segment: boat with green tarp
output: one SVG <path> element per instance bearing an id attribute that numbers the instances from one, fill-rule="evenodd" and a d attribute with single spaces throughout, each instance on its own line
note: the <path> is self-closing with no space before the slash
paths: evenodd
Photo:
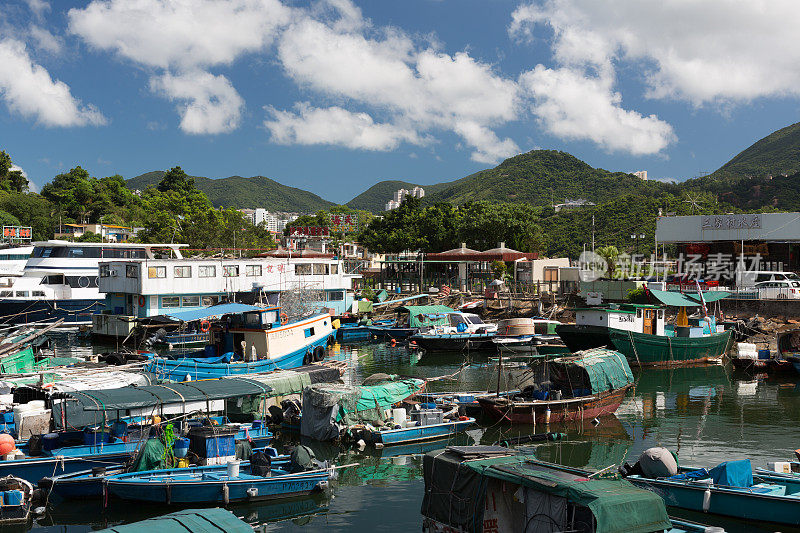
<path id="1" fill-rule="evenodd" d="M 219 508 L 211 508 L 209 509 L 191 509 L 183 510 L 129 524 L 117 525 L 100 531 L 100 533 L 171 533 L 177 531 L 190 531 L 196 533 L 252 533 L 254 528 L 229 511 Z"/>
<path id="2" fill-rule="evenodd" d="M 423 327 L 449 324 L 448 313 L 453 313 L 455 309 L 442 305 L 430 305 L 414 306 L 406 305 L 396 308 L 396 320 L 392 323 L 376 323 L 368 327 L 370 333 L 379 339 L 393 339 L 398 340 L 405 339 L 419 331 Z"/>
<path id="3" fill-rule="evenodd" d="M 648 294 L 662 305 L 623 304 L 611 307 L 576 309 L 576 323 L 558 326 L 557 331 L 566 345 L 572 349 L 581 349 L 590 346 L 608 346 L 624 354 L 631 364 L 642 366 L 672 366 L 720 361 L 730 345 L 732 332 L 718 327 L 714 316 L 707 316 L 706 305 L 728 297 L 730 293 L 723 291 L 711 291 L 704 293 L 682 293 L 674 291 L 648 290 Z M 679 311 L 674 325 L 665 323 L 665 306 L 678 307 Z M 691 318 L 686 315 L 689 308 L 701 308 L 703 312 L 700 318 Z"/>
<path id="4" fill-rule="evenodd" d="M 528 531 L 580 531 L 590 533 L 650 533 L 658 531 L 704 531 L 704 527 L 694 524 L 673 524 L 667 513 L 663 500 L 651 492 L 637 488 L 627 481 L 618 479 L 600 479 L 566 471 L 555 465 L 540 462 L 531 456 L 495 446 L 480 446 L 468 447 L 452 446 L 425 454 L 423 461 L 425 492 L 422 505 L 423 531 L 427 533 L 450 531 L 476 532 L 485 531 L 521 532 Z"/>
<path id="5" fill-rule="evenodd" d="M 476 398 L 485 414 L 494 420 L 512 423 L 532 424 L 591 419 L 606 414 L 614 413 L 619 407 L 627 391 L 633 384 L 634 378 L 626 358 L 619 352 L 603 348 L 594 348 L 563 357 L 553 359 L 526 371 L 524 381 L 518 382 L 518 391 L 511 393 L 499 393 L 494 396 L 485 396 Z"/>

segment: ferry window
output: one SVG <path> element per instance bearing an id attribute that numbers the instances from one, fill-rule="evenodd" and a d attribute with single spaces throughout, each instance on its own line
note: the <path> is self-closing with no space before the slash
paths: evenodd
<path id="1" fill-rule="evenodd" d="M 260 313 L 245 313 L 245 319 L 246 325 L 251 326 L 260 326 L 261 322 Z"/>
<path id="2" fill-rule="evenodd" d="M 198 274 L 200 278 L 207 277 L 216 277 L 216 270 L 214 265 L 200 265 L 198 268 Z"/>
<path id="3" fill-rule="evenodd" d="M 180 306 L 180 298 L 177 296 L 172 296 L 166 297 L 166 296 L 161 298 L 161 308 L 176 308 Z"/>
<path id="4" fill-rule="evenodd" d="M 263 313 L 262 314 L 262 324 L 266 325 L 267 324 L 272 324 L 278 321 L 278 311 L 268 311 Z"/>
<path id="5" fill-rule="evenodd" d="M 110 276 L 111 269 L 109 265 L 100 265 L 99 270 L 99 275 L 104 278 Z"/>
<path id="6" fill-rule="evenodd" d="M 249 276 L 261 276 L 262 274 L 262 269 L 261 265 L 246 265 L 246 275 Z"/>
<path id="7" fill-rule="evenodd" d="M 174 278 L 192 278 L 191 266 L 174 266 Z"/>
<path id="8" fill-rule="evenodd" d="M 328 300 L 331 301 L 340 301 L 344 300 L 344 292 L 342 291 L 330 291 L 328 294 Z"/>
<path id="9" fill-rule="evenodd" d="M 313 328 L 308 328 L 304 330 L 305 339 L 306 338 L 308 338 L 314 336 L 314 328 L 312 327 Z"/>
<path id="10" fill-rule="evenodd" d="M 637 309 L 637 313 L 636 314 L 637 318 L 641 318 L 642 316 L 642 311 L 641 309 Z"/>
<path id="11" fill-rule="evenodd" d="M 56 274 L 54 275 L 45 276 L 42 280 L 42 284 L 46 284 L 55 285 L 65 284 L 65 280 L 63 274 Z"/>
<path id="12" fill-rule="evenodd" d="M 335 275 L 338 274 L 338 264 L 331 264 L 330 267 L 330 274 L 331 274 Z"/>
<path id="13" fill-rule="evenodd" d="M 38 291 L 33 291 L 31 292 L 32 296 L 37 297 L 44 297 L 45 295 L 44 291 L 40 291 L 36 290 Z"/>
<path id="14" fill-rule="evenodd" d="M 313 264 L 313 274 L 316 275 L 324 275 L 328 273 L 328 265 L 326 264 L 315 264 L 317 263 Z"/>
<path id="15" fill-rule="evenodd" d="M 94 247 L 68 247 L 67 257 L 78 258 L 100 258 L 101 254 L 101 249 Z"/>
<path id="16" fill-rule="evenodd" d="M 16 291 L 15 296 L 18 297 L 28 297 L 29 293 L 28 291 Z"/>
<path id="17" fill-rule="evenodd" d="M 162 266 L 156 267 L 148 267 L 148 278 L 152 279 L 157 278 L 166 278 L 166 267 Z"/>
<path id="18" fill-rule="evenodd" d="M 223 265 L 223 277 L 239 277 L 239 265 Z"/>
<path id="19" fill-rule="evenodd" d="M 0 297 L 9 297 L 13 296 L 13 291 L 5 290 L 4 291 L 0 291 Z"/>
<path id="20" fill-rule="evenodd" d="M 200 296 L 182 296 L 182 306 L 187 307 L 200 307 Z"/>
<path id="21" fill-rule="evenodd" d="M 129 278 L 138 278 L 138 266 L 136 265 L 126 265 L 126 277 Z"/>
<path id="22" fill-rule="evenodd" d="M 202 299 L 202 305 L 205 307 L 216 305 L 219 303 L 219 297 L 217 296 L 203 296 Z"/>
<path id="23" fill-rule="evenodd" d="M 302 275 L 308 275 L 312 274 L 312 265 L 310 264 L 296 264 L 295 267 L 295 274 L 299 276 Z"/>

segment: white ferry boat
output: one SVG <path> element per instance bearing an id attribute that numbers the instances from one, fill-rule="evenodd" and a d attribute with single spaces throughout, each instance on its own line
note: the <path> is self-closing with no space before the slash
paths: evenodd
<path id="1" fill-rule="evenodd" d="M 12 324 L 55 321 L 64 317 L 66 325 L 90 324 L 92 315 L 102 309 L 105 297 L 98 289 L 99 262 L 124 258 L 153 259 L 163 252 L 181 257 L 179 249 L 187 245 L 163 244 L 100 243 L 78 243 L 56 240 L 34 242 L 32 252 L 26 262 L 21 276 L 5 278 L 6 282 L 0 286 L 0 324 Z"/>
<path id="2" fill-rule="evenodd" d="M 342 260 L 330 258 L 289 258 L 264 257 L 247 259 L 197 258 L 124 260 L 104 262 L 100 264 L 99 291 L 105 294 L 105 311 L 93 318 L 93 333 L 99 335 L 126 336 L 136 319 L 198 310 L 225 302 L 280 305 L 287 314 L 297 316 L 308 315 L 325 308 L 330 314 L 339 315 L 350 310 L 354 303 L 353 280 L 361 276 L 345 272 Z"/>

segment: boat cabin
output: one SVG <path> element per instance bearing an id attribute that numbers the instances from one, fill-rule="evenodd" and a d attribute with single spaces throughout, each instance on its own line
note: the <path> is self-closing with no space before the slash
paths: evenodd
<path id="1" fill-rule="evenodd" d="M 665 335 L 665 310 L 662 306 L 635 304 L 622 304 L 617 306 L 590 308 L 580 308 L 575 310 L 575 321 L 577 326 L 598 326 L 633 332 L 660 335 Z"/>

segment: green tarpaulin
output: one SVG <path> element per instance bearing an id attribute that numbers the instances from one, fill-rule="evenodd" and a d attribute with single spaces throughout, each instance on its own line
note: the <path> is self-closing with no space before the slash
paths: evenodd
<path id="1" fill-rule="evenodd" d="M 570 389 L 583 388 L 591 388 L 592 394 L 618 389 L 633 383 L 634 379 L 629 365 L 624 355 L 617 351 L 604 348 L 595 348 L 575 353 L 571 356 L 554 359 L 550 364 L 551 379 L 554 383 L 558 381 L 561 385 L 568 385 Z"/>
<path id="2" fill-rule="evenodd" d="M 443 305 L 430 305 L 426 306 L 404 306 L 397 309 L 398 314 L 409 313 L 409 327 L 419 327 L 435 325 L 444 325 L 449 324 L 447 314 L 455 311 L 451 308 Z"/>
<path id="3" fill-rule="evenodd" d="M 698 293 L 683 293 L 675 291 L 664 291 L 652 289 L 648 292 L 664 305 L 676 307 L 698 307 L 702 305 Z M 731 293 L 724 291 L 709 291 L 703 293 L 703 298 L 707 304 L 729 297 Z"/>
<path id="4" fill-rule="evenodd" d="M 190 531 L 196 533 L 253 533 L 253 528 L 230 512 L 224 509 L 216 508 L 209 509 L 184 510 L 130 524 L 114 526 L 100 531 L 107 533 L 111 532 L 122 533 L 173 533 L 177 531 Z"/>

